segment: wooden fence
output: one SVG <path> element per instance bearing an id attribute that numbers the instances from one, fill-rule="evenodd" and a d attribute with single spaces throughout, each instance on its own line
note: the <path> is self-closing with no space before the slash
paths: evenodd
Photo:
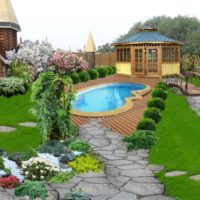
<path id="1" fill-rule="evenodd" d="M 96 67 L 101 66 L 107 66 L 116 65 L 116 54 L 115 52 L 112 52 L 108 53 L 96 53 L 96 56 L 95 61 Z"/>

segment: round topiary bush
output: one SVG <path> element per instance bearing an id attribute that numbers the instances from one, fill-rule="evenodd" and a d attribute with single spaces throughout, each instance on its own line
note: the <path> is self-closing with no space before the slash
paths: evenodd
<path id="1" fill-rule="evenodd" d="M 90 80 L 90 77 L 87 71 L 82 71 L 79 73 L 78 74 L 81 81 L 82 82 L 86 82 Z"/>
<path id="2" fill-rule="evenodd" d="M 149 118 L 144 118 L 141 120 L 140 121 L 137 126 L 137 130 L 144 130 L 155 131 L 156 129 L 156 125 L 154 121 L 155 120 L 153 120 Z"/>
<path id="3" fill-rule="evenodd" d="M 112 75 L 113 73 L 113 68 L 110 66 L 106 67 L 106 68 L 108 71 L 108 75 Z"/>
<path id="4" fill-rule="evenodd" d="M 72 73 L 70 76 L 73 82 L 73 84 L 75 84 L 80 83 L 80 79 L 78 74 L 75 72 L 76 73 Z"/>
<path id="5" fill-rule="evenodd" d="M 149 106 L 147 107 L 152 107 L 157 108 L 161 110 L 164 110 L 165 109 L 165 105 L 164 101 L 160 98 L 153 98 L 149 100 L 147 104 Z"/>
<path id="6" fill-rule="evenodd" d="M 98 71 L 100 79 L 101 78 L 103 78 L 107 76 L 109 72 L 108 71 L 106 67 L 103 67 L 95 69 Z"/>
<path id="7" fill-rule="evenodd" d="M 155 121 L 155 123 L 158 123 L 161 119 L 161 115 L 160 110 L 159 110 L 156 108 L 152 108 L 154 107 L 150 108 L 147 108 L 144 112 L 143 116 L 145 117 L 143 118 L 149 118 Z"/>
<path id="8" fill-rule="evenodd" d="M 118 71 L 117 70 L 116 66 L 111 66 L 112 70 L 113 70 L 113 74 L 114 74 Z"/>
<path id="9" fill-rule="evenodd" d="M 92 80 L 96 79 L 100 76 L 99 75 L 98 71 L 94 69 L 89 69 L 91 70 L 88 70 L 89 75 L 91 79 Z"/>
<path id="10" fill-rule="evenodd" d="M 155 88 L 157 89 L 154 89 L 152 93 L 152 97 L 156 97 L 160 98 L 164 100 L 167 98 L 167 91 L 164 90 L 160 88 Z"/>
<path id="11" fill-rule="evenodd" d="M 164 82 L 158 82 L 155 87 L 156 88 L 162 88 L 163 90 L 167 90 L 168 87 L 166 83 Z"/>

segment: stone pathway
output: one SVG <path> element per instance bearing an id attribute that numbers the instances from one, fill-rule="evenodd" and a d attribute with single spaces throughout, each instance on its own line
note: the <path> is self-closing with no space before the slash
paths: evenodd
<path id="1" fill-rule="evenodd" d="M 95 152 L 99 154 L 100 160 L 106 164 L 105 172 L 95 173 L 91 172 L 74 177 L 70 182 L 62 184 L 51 184 L 52 187 L 56 189 L 59 192 L 61 200 L 65 193 L 70 191 L 73 187 L 79 187 L 83 189 L 87 194 L 91 196 L 92 200 L 162 200 L 172 200 L 172 198 L 166 197 L 163 194 L 164 190 L 164 186 L 154 177 L 154 173 L 164 169 L 162 166 L 153 165 L 149 165 L 147 160 L 148 154 L 148 150 L 140 150 L 127 153 L 126 148 L 122 140 L 122 136 L 117 133 L 111 131 L 110 129 L 102 127 L 101 123 L 97 121 L 93 120 L 88 124 L 80 126 L 80 138 L 87 141 L 92 147 Z"/>
<path id="2" fill-rule="evenodd" d="M 186 98 L 188 102 L 189 106 L 190 104 L 191 109 L 195 111 L 199 117 L 200 115 L 200 96 L 190 97 L 192 96 L 187 96 Z"/>

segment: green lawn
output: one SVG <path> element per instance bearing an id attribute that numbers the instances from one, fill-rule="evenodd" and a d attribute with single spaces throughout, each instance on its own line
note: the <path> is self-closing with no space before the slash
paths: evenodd
<path id="1" fill-rule="evenodd" d="M 36 147 L 40 144 L 41 139 L 38 128 L 31 128 L 19 126 L 18 123 L 20 122 L 35 121 L 34 117 L 33 117 L 29 111 L 32 105 L 30 101 L 30 96 L 31 92 L 30 91 L 23 95 L 19 95 L 8 99 L 3 97 L 0 97 L 0 125 L 4 125 L 16 127 L 17 129 L 16 131 L 9 133 L 0 133 L 0 148 L 2 148 L 6 150 L 6 151 L 10 153 L 16 151 L 25 151 L 30 147 Z"/>
<path id="2" fill-rule="evenodd" d="M 198 87 L 200 87 L 200 79 L 193 78 L 188 81 Z"/>
<path id="3" fill-rule="evenodd" d="M 190 109 L 184 97 L 176 95 L 172 92 L 169 92 L 169 96 L 166 102 L 166 109 L 163 113 L 162 120 L 158 125 L 157 130 L 157 134 L 159 138 L 158 144 L 153 147 L 150 152 L 150 163 L 157 164 L 165 166 L 165 171 L 180 170 L 187 171 L 188 174 L 185 176 L 174 177 L 172 178 L 163 176 L 165 172 L 158 173 L 158 178 L 163 182 L 166 187 L 167 193 L 175 197 L 179 200 L 200 200 L 200 181 L 194 181 L 189 179 L 189 175 L 200 174 L 200 119 L 195 112 Z"/>

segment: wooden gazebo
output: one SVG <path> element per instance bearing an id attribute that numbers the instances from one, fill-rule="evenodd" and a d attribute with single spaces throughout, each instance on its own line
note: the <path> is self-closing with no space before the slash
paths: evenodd
<path id="1" fill-rule="evenodd" d="M 146 27 L 140 28 L 138 32 L 129 38 L 118 42 L 113 44 L 116 48 L 117 60 L 116 65 L 118 74 L 132 76 L 155 77 L 161 77 L 165 75 L 170 74 L 180 73 L 180 48 L 181 44 L 180 42 L 160 34 L 157 29 L 145 26 Z"/>

